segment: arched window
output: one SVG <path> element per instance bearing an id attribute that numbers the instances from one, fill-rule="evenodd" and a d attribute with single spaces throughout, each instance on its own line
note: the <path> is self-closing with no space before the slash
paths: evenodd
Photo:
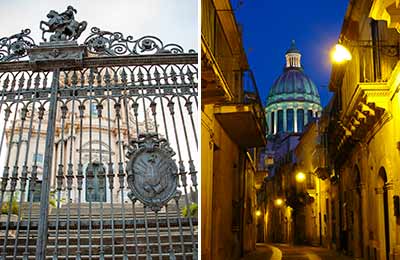
<path id="1" fill-rule="evenodd" d="M 304 110 L 302 109 L 298 109 L 297 112 L 297 128 L 298 132 L 303 132 L 304 126 Z"/>
<path id="2" fill-rule="evenodd" d="M 282 133 L 284 131 L 283 126 L 283 110 L 278 110 L 278 124 L 277 131 L 278 133 Z"/>
<path id="3" fill-rule="evenodd" d="M 288 109 L 286 110 L 287 114 L 287 132 L 294 132 L 294 110 L 292 109 Z"/>

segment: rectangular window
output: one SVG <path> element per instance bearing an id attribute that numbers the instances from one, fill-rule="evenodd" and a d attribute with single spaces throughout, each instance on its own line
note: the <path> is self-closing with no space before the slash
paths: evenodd
<path id="1" fill-rule="evenodd" d="M 315 189 L 315 183 L 314 176 L 310 174 L 307 174 L 306 181 L 307 189 Z"/>
<path id="2" fill-rule="evenodd" d="M 275 134 L 274 129 L 275 117 L 275 113 L 273 112 L 271 112 L 271 119 L 270 132 L 271 134 Z"/>
<path id="3" fill-rule="evenodd" d="M 92 103 L 91 106 L 91 116 L 98 116 L 97 105 L 96 103 Z"/>
<path id="4" fill-rule="evenodd" d="M 33 156 L 33 161 L 36 162 L 37 165 L 43 165 L 43 159 L 44 161 L 43 156 L 43 154 L 39 153 L 35 153 Z"/>
<path id="5" fill-rule="evenodd" d="M 297 112 L 297 128 L 298 132 L 303 132 L 304 126 L 304 110 L 302 109 L 298 109 Z"/>
<path id="6" fill-rule="evenodd" d="M 287 132 L 294 132 L 294 110 L 292 109 L 288 109 L 286 110 L 287 112 Z"/>
<path id="7" fill-rule="evenodd" d="M 309 123 L 313 121 L 314 121 L 313 111 L 312 110 L 308 110 L 307 112 L 308 122 L 306 123 Z"/>
<path id="8" fill-rule="evenodd" d="M 283 110 L 278 110 L 278 127 L 277 131 L 278 133 L 282 133 L 284 131 L 283 126 Z"/>

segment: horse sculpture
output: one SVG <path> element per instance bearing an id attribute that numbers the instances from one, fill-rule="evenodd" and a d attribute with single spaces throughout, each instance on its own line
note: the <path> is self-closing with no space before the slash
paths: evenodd
<path id="1" fill-rule="evenodd" d="M 57 41 L 61 41 L 76 40 L 87 27 L 87 21 L 78 22 L 74 19 L 74 14 L 78 12 L 72 6 L 68 6 L 66 11 L 60 14 L 52 9 L 47 15 L 48 21 L 40 21 L 40 28 L 42 31 L 42 38 L 46 43 L 45 33 L 54 33 L 50 37 L 50 42 Z"/>

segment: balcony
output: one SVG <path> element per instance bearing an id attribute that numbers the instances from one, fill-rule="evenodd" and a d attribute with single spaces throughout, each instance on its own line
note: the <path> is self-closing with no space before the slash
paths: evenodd
<path id="1" fill-rule="evenodd" d="M 231 9 L 229 1 L 219 1 L 215 3 L 211 0 L 204 0 L 202 3 L 202 25 L 201 34 L 202 66 L 202 104 L 208 104 L 226 102 L 240 102 L 241 91 L 240 87 L 241 83 L 241 71 L 248 69 L 247 59 L 243 50 L 240 33 L 234 17 L 233 12 L 229 12 Z"/>
<path id="2" fill-rule="evenodd" d="M 268 177 L 268 172 L 266 171 L 257 171 L 255 174 L 255 183 L 256 189 L 260 189 L 266 177 Z"/>
<path id="3" fill-rule="evenodd" d="M 234 142 L 238 144 L 242 148 L 261 147 L 266 145 L 266 136 L 265 138 L 266 128 L 265 115 L 253 74 L 249 70 L 243 74 L 244 90 L 244 95 L 243 102 L 234 104 L 234 103 L 221 104 L 214 107 L 214 114 L 216 118 L 221 125 Z"/>
<path id="4" fill-rule="evenodd" d="M 314 172 L 320 179 L 324 180 L 329 177 L 328 160 L 328 153 L 327 148 L 320 145 L 318 145 L 315 149 L 312 154 L 312 164 L 314 168 Z"/>
<path id="5" fill-rule="evenodd" d="M 371 8 L 370 15 L 373 19 L 378 20 L 383 20 L 387 22 L 388 28 L 393 28 L 399 30 L 400 30 L 400 4 L 398 0 L 375 0 Z"/>
<path id="6" fill-rule="evenodd" d="M 266 145 L 265 132 L 265 126 L 262 126 L 262 121 L 259 117 L 259 111 L 256 111 L 254 104 L 228 104 L 226 105 L 216 105 L 214 108 L 214 114 L 216 118 L 221 125 L 233 141 L 238 144 L 242 148 L 260 147 Z"/>

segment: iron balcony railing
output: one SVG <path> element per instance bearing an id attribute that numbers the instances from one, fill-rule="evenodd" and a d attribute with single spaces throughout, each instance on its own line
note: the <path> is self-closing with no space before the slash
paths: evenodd
<path id="1" fill-rule="evenodd" d="M 253 72 L 250 70 L 248 70 L 243 73 L 243 92 L 244 97 L 243 99 L 245 104 L 253 104 L 253 110 L 261 127 L 264 134 L 267 133 L 267 126 L 265 113 L 259 93 L 258 89 Z"/>
<path id="2" fill-rule="evenodd" d="M 234 87 L 238 85 L 235 79 L 235 72 L 237 72 L 234 67 L 234 64 L 238 64 L 237 57 L 234 56 L 226 35 L 224 26 L 221 21 L 212 0 L 206 0 L 202 2 L 202 28 L 201 30 L 204 41 L 207 46 L 210 53 L 214 58 L 218 66 L 222 72 L 222 76 L 226 82 L 230 90 L 234 97 L 239 97 L 238 89 Z M 242 37 L 239 34 L 238 37 Z"/>

